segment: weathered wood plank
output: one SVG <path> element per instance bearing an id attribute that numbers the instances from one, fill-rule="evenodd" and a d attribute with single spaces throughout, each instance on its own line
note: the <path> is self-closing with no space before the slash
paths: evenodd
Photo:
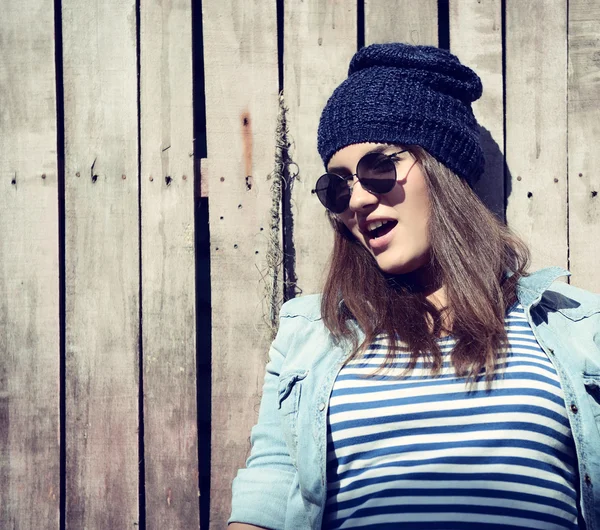
<path id="1" fill-rule="evenodd" d="M 238 468 L 242 466 L 249 451 L 249 432 L 257 417 L 250 410 L 258 410 L 270 335 L 266 320 L 268 301 L 263 291 L 272 278 L 266 262 L 269 234 L 272 180 L 266 180 L 274 168 L 275 135 L 278 101 L 276 2 L 243 2 L 224 0 L 220 2 L 203 2 L 203 22 L 206 95 L 207 145 L 208 158 L 202 166 L 202 178 L 208 178 L 211 242 L 212 314 L 212 407 L 211 528 L 223 529 L 230 512 L 231 481 Z"/>
<path id="2" fill-rule="evenodd" d="M 136 6 L 133 0 L 89 1 L 62 0 L 62 9 L 65 112 L 66 285 L 66 528 L 130 528 L 139 522 L 138 495 L 139 255 L 136 35 Z"/>
<path id="3" fill-rule="evenodd" d="M 402 42 L 421 45 L 438 45 L 438 9 L 437 0 L 420 0 L 416 2 L 412 0 L 364 0 L 365 20 L 365 43 Z"/>
<path id="4" fill-rule="evenodd" d="M 598 264 L 600 260 L 600 249 L 597 244 L 600 232 L 600 152 L 597 147 L 600 140 L 600 3 L 595 0 L 570 0 L 569 5 L 569 29 L 568 34 L 569 56 L 568 107 L 569 204 L 569 234 L 571 283 L 600 293 L 600 277 L 598 273 Z"/>
<path id="5" fill-rule="evenodd" d="M 462 62 L 475 70 L 482 80 L 484 89 L 482 97 L 472 105 L 481 128 L 481 139 L 486 161 L 486 169 L 480 180 L 474 185 L 474 189 L 486 204 L 499 218 L 504 219 L 504 121 L 502 51 L 502 0 L 451 0 L 449 5 L 450 9 L 450 49 Z"/>
<path id="6" fill-rule="evenodd" d="M 506 0 L 506 157 L 509 174 L 507 181 L 507 222 L 522 236 L 532 249 L 532 270 L 548 265 L 567 266 L 567 105 L 566 101 L 567 69 L 566 3 L 562 0 L 549 0 L 542 2 L 524 2 L 517 0 Z"/>
<path id="7" fill-rule="evenodd" d="M 349 62 L 356 49 L 356 2 L 332 2 L 325 0 L 310 0 L 302 3 L 292 0 L 285 3 L 284 54 L 285 58 L 284 91 L 286 104 L 289 109 L 288 120 L 293 149 L 292 158 L 297 165 L 298 175 L 293 185 L 292 199 L 293 225 L 286 228 L 293 233 L 295 260 L 295 269 L 288 271 L 292 277 L 297 276 L 297 292 L 305 294 L 321 291 L 327 262 L 333 242 L 333 233 L 326 216 L 325 210 L 312 192 L 317 178 L 325 171 L 317 150 L 317 131 L 320 114 L 334 88 L 346 78 Z"/>
<path id="8" fill-rule="evenodd" d="M 8 529 L 59 528 L 60 457 L 59 451 L 59 308 L 57 144 L 53 2 L 48 1 L 10 0 L 3 3 L 0 25 L 0 195 L 0 386 L 0 527 Z"/>
<path id="9" fill-rule="evenodd" d="M 146 529 L 188 529 L 199 526 L 195 338 L 194 195 L 191 22 L 191 3 L 186 0 L 148 0 L 141 3 L 140 14 L 141 158 L 142 284 L 144 431 L 146 518 Z"/>

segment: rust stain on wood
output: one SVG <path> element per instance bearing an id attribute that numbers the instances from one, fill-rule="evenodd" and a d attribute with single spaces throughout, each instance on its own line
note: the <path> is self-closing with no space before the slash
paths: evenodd
<path id="1" fill-rule="evenodd" d="M 243 150 L 243 155 L 245 170 L 246 186 L 249 182 L 251 183 L 252 179 L 251 173 L 252 171 L 252 125 L 249 111 L 245 110 L 241 115 L 242 132 Z M 250 187 L 247 186 L 247 189 L 251 189 L 251 184 Z"/>

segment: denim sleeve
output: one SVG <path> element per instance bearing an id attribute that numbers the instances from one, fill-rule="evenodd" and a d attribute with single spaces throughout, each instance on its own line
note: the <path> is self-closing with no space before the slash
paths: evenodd
<path id="1" fill-rule="evenodd" d="M 293 335 L 293 319 L 283 317 L 276 337 L 270 348 L 269 361 L 267 365 L 258 420 L 251 433 L 251 453 L 246 463 L 246 469 L 240 469 L 233 483 L 232 511 L 229 522 L 241 522 L 256 525 L 275 530 L 284 529 L 287 504 L 290 491 L 296 472 L 282 433 L 278 408 L 278 382 L 281 369 Z"/>

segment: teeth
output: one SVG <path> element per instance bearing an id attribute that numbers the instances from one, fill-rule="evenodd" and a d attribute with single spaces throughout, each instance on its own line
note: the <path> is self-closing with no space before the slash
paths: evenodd
<path id="1" fill-rule="evenodd" d="M 368 223 L 367 228 L 368 231 L 370 232 L 375 230 L 387 223 L 389 221 L 384 221 L 378 220 L 380 221 L 375 221 Z"/>

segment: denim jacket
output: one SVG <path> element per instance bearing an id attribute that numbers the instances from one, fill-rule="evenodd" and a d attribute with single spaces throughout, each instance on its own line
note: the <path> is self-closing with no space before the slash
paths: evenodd
<path id="1" fill-rule="evenodd" d="M 329 397 L 336 377 L 348 353 L 347 348 L 334 344 L 321 319 L 319 295 L 310 295 L 291 300 L 282 306 L 279 330 L 270 350 L 258 421 L 251 434 L 252 449 L 245 468 L 240 470 L 234 480 L 231 521 L 243 522 L 275 530 L 320 529 L 322 522 L 327 492 L 326 469 L 326 428 Z M 600 530 L 600 296 L 554 280 L 569 273 L 561 268 L 554 267 L 542 270 L 520 280 L 517 293 L 536 338 L 553 363 L 560 378 L 577 453 L 580 479 L 580 518 L 584 519 L 587 530 Z"/>

